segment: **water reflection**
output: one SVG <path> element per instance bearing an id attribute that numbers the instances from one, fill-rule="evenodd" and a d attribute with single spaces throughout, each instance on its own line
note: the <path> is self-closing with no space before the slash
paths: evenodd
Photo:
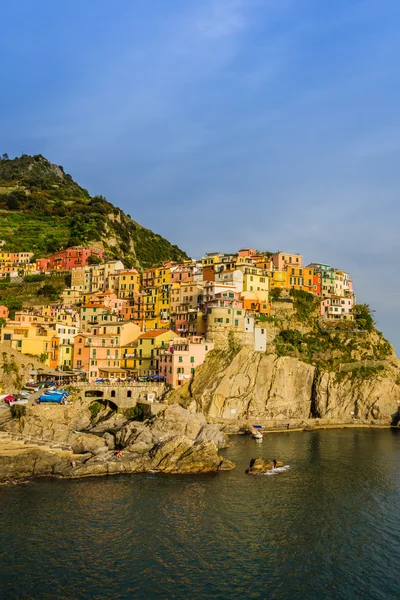
<path id="1" fill-rule="evenodd" d="M 3 550 L 0 586 L 2 597 L 67 598 L 264 598 L 398 598 L 397 567 L 400 557 L 400 540 L 396 519 L 400 508 L 400 436 L 389 431 L 344 430 L 276 434 L 264 438 L 262 446 L 247 437 L 234 437 L 232 447 L 223 452 L 237 464 L 236 470 L 216 475 L 186 476 L 141 475 L 71 481 L 43 480 L 28 486 L 0 488 L 3 510 L 0 514 L 0 546 Z M 259 455 L 281 459 L 291 466 L 290 470 L 273 477 L 248 477 L 244 472 L 251 458 Z"/>

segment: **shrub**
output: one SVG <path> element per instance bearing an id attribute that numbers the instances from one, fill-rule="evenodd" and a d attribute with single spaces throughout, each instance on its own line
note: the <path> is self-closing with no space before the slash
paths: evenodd
<path id="1" fill-rule="evenodd" d="M 144 409 L 142 405 L 137 404 L 135 407 L 131 407 L 127 409 L 124 413 L 126 418 L 130 421 L 143 421 L 144 419 Z"/>
<path id="2" fill-rule="evenodd" d="M 26 407 L 23 405 L 15 405 L 11 407 L 11 415 L 13 419 L 20 419 L 26 415 Z"/>
<path id="3" fill-rule="evenodd" d="M 93 419 L 97 416 L 100 411 L 102 407 L 101 403 L 95 402 L 88 406 L 91 413 L 91 419 Z"/>
<path id="4" fill-rule="evenodd" d="M 288 329 L 289 330 L 284 330 L 279 333 L 279 335 L 283 340 L 284 342 L 293 346 L 297 346 L 301 343 L 303 335 L 298 331 L 296 330 L 292 330 Z"/>

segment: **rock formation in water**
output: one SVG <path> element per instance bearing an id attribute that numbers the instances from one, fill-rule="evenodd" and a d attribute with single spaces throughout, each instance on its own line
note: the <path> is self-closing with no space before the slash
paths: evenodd
<path id="1" fill-rule="evenodd" d="M 279 461 L 274 461 L 269 459 L 265 459 L 261 457 L 257 457 L 259 458 L 252 459 L 250 463 L 249 467 L 246 471 L 246 474 L 255 475 L 263 475 L 271 471 L 276 468 L 280 468 L 285 466 L 283 462 Z"/>
<path id="2" fill-rule="evenodd" d="M 0 481 L 33 476 L 53 475 L 75 477 L 120 473 L 133 473 L 154 471 L 168 473 L 202 473 L 233 469 L 234 464 L 218 455 L 218 449 L 227 445 L 227 440 L 216 425 L 208 425 L 203 415 L 194 413 L 177 405 L 169 407 L 145 422 L 128 421 L 123 415 L 115 412 L 106 406 L 93 420 L 87 403 L 76 400 L 69 406 L 50 406 L 36 405 L 28 408 L 25 416 L 18 420 L 7 416 L 0 425 Z"/>

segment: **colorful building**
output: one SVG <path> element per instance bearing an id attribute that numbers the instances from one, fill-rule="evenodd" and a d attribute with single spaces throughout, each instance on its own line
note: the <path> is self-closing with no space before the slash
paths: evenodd
<path id="1" fill-rule="evenodd" d="M 321 316 L 327 319 L 331 319 L 354 320 L 353 311 L 354 301 L 353 297 L 332 296 L 326 297 L 321 300 Z"/>
<path id="2" fill-rule="evenodd" d="M 298 254 L 292 254 L 283 252 L 279 252 L 272 256 L 272 261 L 275 269 L 279 271 L 283 271 L 287 267 L 302 267 L 302 256 Z"/>
<path id="3" fill-rule="evenodd" d="M 164 376 L 168 385 L 174 388 L 178 387 L 189 381 L 194 377 L 195 369 L 205 361 L 206 355 L 214 348 L 213 343 L 207 342 L 200 336 L 189 338 L 174 338 L 168 349 L 160 349 L 159 358 L 159 374 Z"/>

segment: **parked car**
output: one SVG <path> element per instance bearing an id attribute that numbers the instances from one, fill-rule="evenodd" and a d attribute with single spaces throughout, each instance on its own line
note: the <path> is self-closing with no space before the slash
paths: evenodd
<path id="1" fill-rule="evenodd" d="M 153 382 L 163 382 L 165 381 L 165 377 L 161 375 L 154 375 L 150 377 L 150 381 Z"/>

